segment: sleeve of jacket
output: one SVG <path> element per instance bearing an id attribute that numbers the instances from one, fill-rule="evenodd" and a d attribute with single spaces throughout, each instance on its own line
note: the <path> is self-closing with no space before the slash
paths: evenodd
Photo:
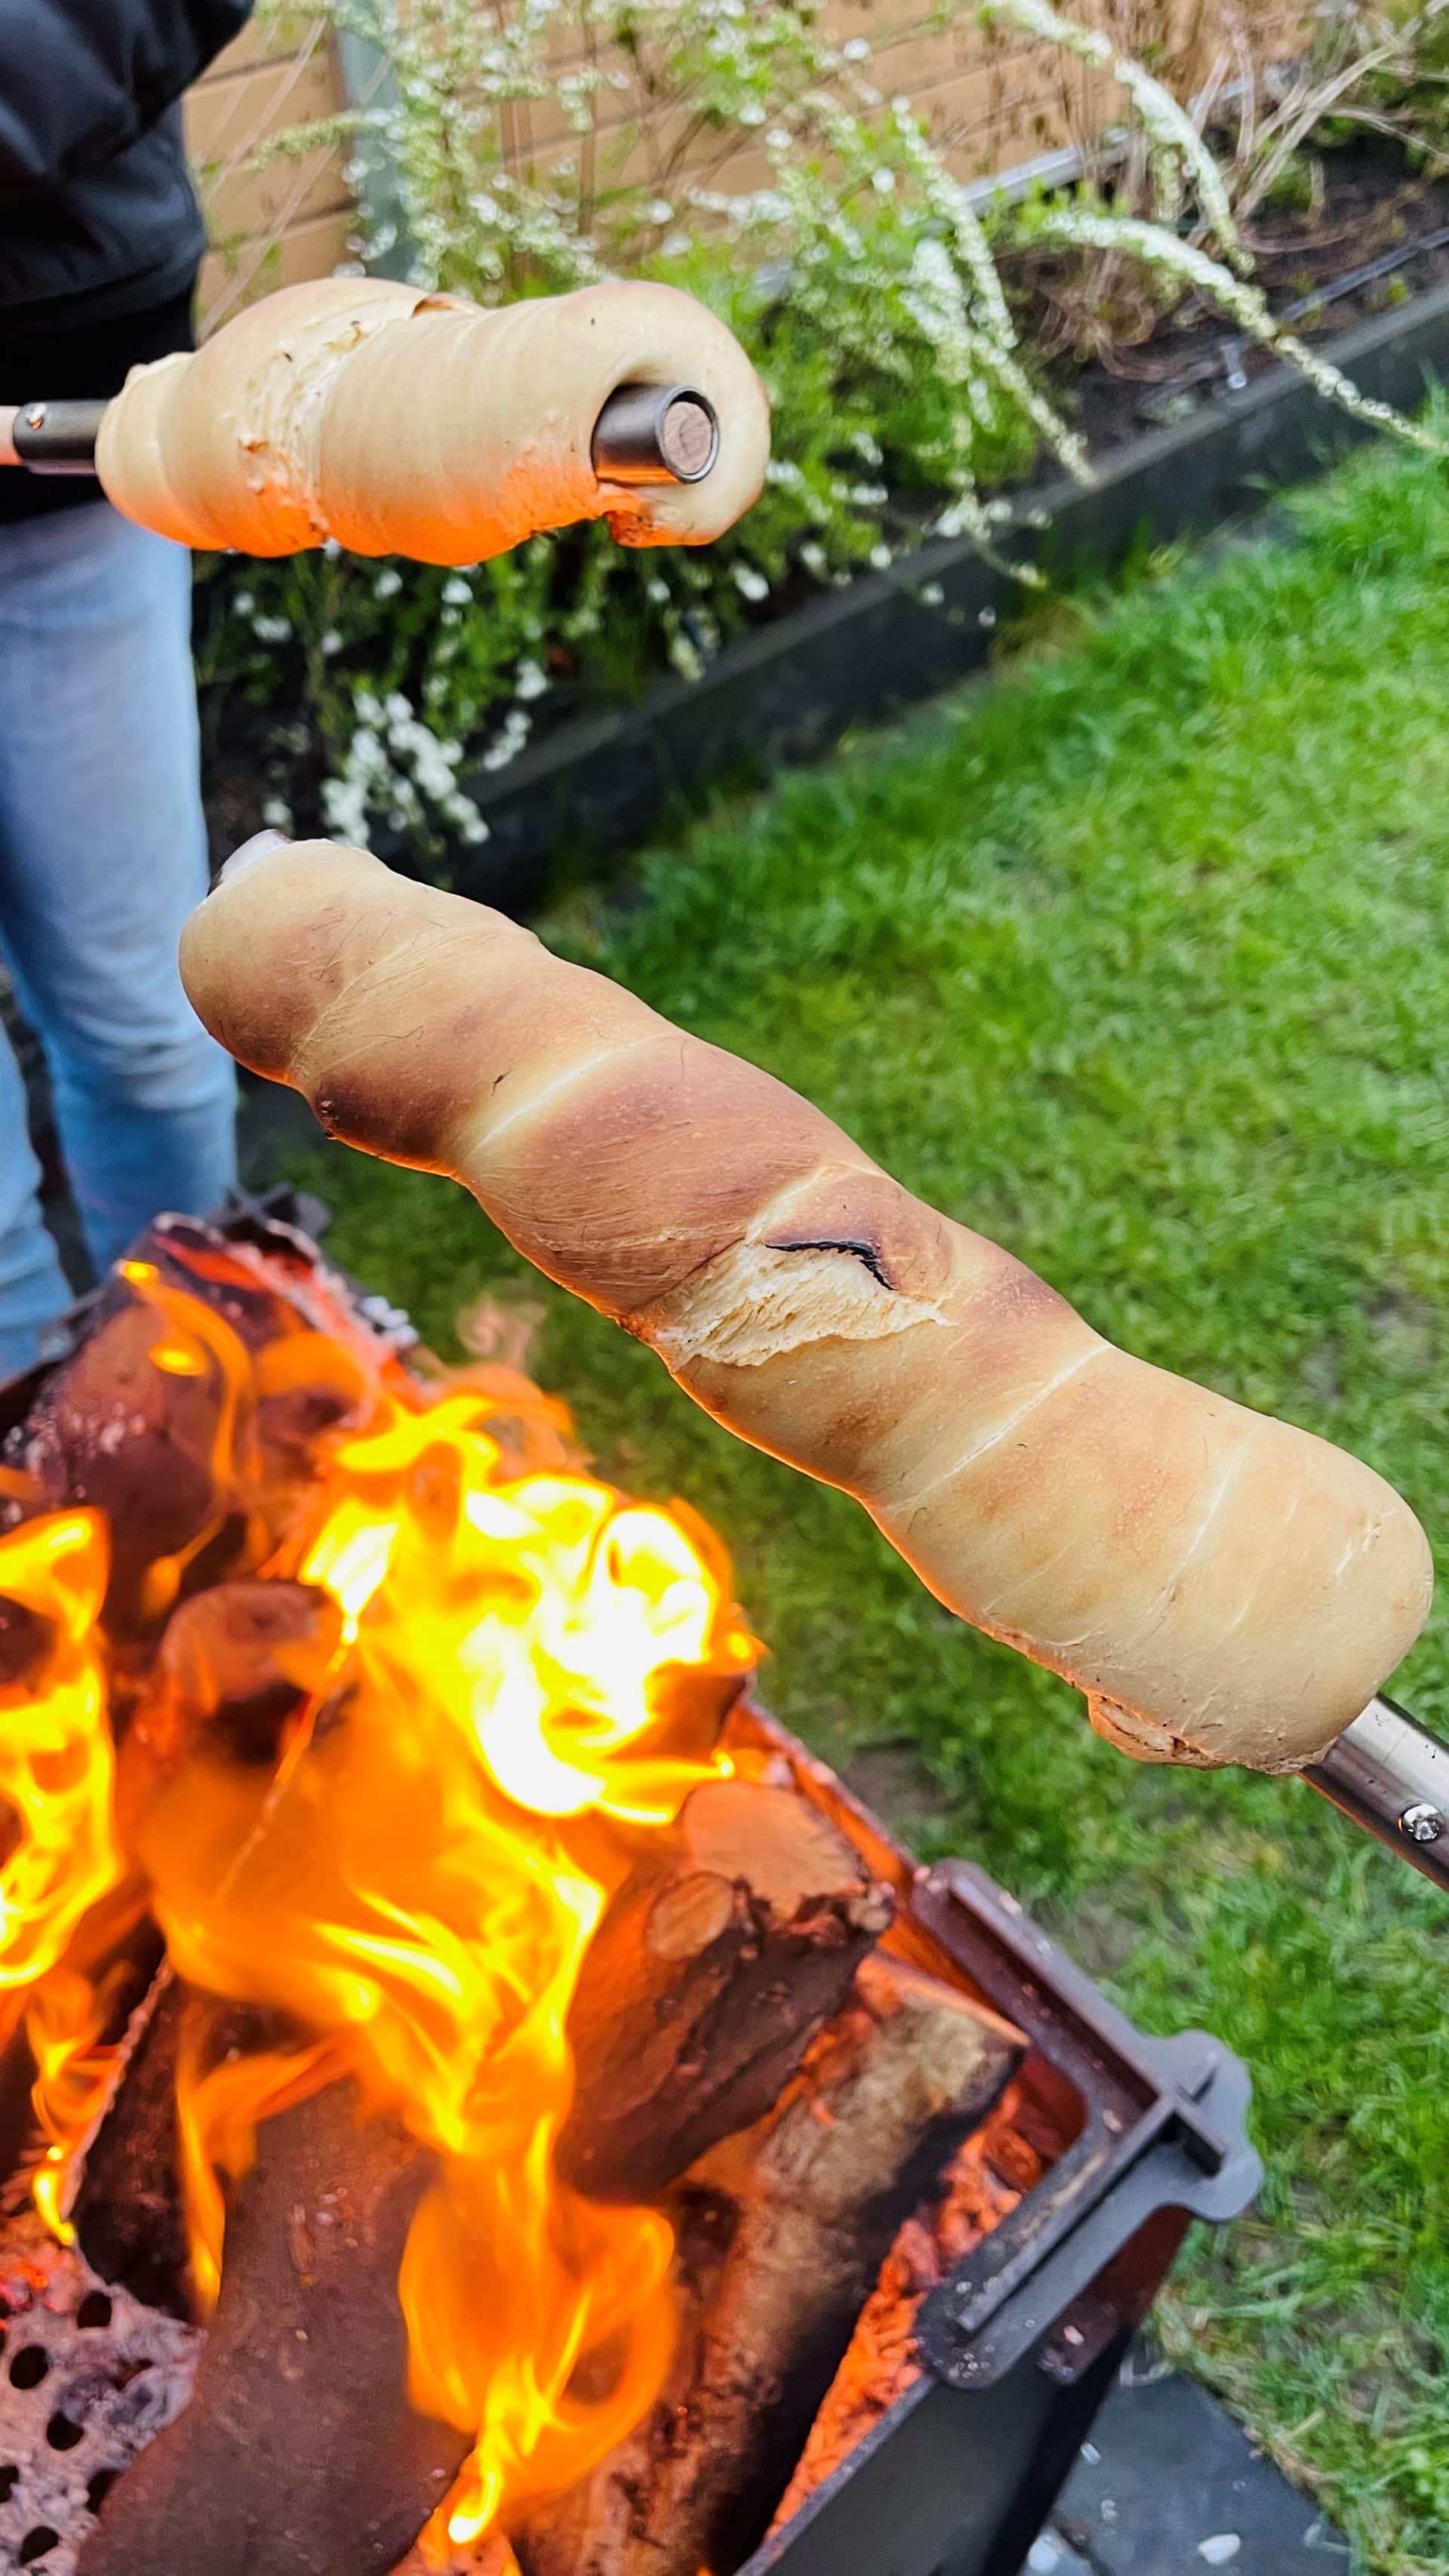
<path id="1" fill-rule="evenodd" d="M 247 22 L 254 0 L 0 0 L 0 214 L 37 200 L 53 185 L 102 165 L 146 132 Z"/>

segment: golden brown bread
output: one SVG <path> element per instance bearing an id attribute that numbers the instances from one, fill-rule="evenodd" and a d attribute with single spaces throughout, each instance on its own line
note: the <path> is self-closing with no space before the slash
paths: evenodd
<path id="1" fill-rule="evenodd" d="M 494 310 L 383 280 L 332 278 L 287 288 L 240 313 L 194 355 L 177 354 L 135 371 L 102 417 L 96 469 L 109 499 L 126 515 L 185 544 L 276 557 L 321 544 L 328 535 L 363 556 L 394 552 L 438 564 L 475 563 L 539 531 L 606 516 L 616 538 L 633 545 L 707 542 L 733 523 L 759 494 L 769 449 L 768 406 L 756 373 L 727 329 L 691 297 L 662 284 L 614 282 Z M 703 482 L 634 486 L 599 481 L 590 457 L 594 425 L 607 398 L 623 384 L 688 383 L 711 399 L 723 427 L 720 458 Z"/>
<path id="2" fill-rule="evenodd" d="M 1364 1705 L 1419 1633 L 1432 1590 L 1428 1545 L 1410 1510 L 1376 1473 L 1325 1442 L 1130 1357 L 1104 1340 L 1051 1288 L 1001 1249 L 913 1199 L 819 1111 L 759 1069 L 679 1031 L 615 983 L 553 958 L 529 932 L 484 908 L 399 878 L 362 852 L 306 842 L 275 849 L 217 891 L 188 923 L 181 954 L 186 987 L 205 1022 L 246 1065 L 304 1091 L 330 1133 L 389 1159 L 457 1176 L 530 1260 L 650 1344 L 690 1395 L 745 1439 L 854 1494 L 943 1603 L 1084 1689 L 1097 1730 L 1144 1758 L 1288 1769 L 1316 1755 Z"/>

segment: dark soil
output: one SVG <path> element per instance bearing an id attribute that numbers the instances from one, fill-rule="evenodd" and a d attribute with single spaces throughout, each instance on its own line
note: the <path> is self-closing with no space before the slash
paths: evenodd
<path id="1" fill-rule="evenodd" d="M 1406 170 L 1403 154 L 1385 139 L 1369 138 L 1320 155 L 1324 202 L 1314 210 L 1260 208 L 1247 236 L 1257 261 L 1256 279 L 1271 306 L 1310 345 L 1327 340 L 1449 278 L 1449 179 L 1429 179 Z M 1083 369 L 1064 357 L 1053 366 L 1054 391 L 1097 457 L 1152 428 L 1189 416 L 1212 398 L 1262 375 L 1278 362 L 1194 293 L 1135 345 L 1119 346 Z M 1035 322 L 1061 320 L 1061 300 L 1068 291 L 1059 264 L 1030 283 Z"/>

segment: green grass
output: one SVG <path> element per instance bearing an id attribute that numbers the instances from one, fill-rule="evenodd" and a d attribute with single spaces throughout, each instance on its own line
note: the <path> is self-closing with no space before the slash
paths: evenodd
<path id="1" fill-rule="evenodd" d="M 914 1190 L 1012 1246 L 1131 1349 L 1322 1431 L 1371 1459 L 1449 1539 L 1449 491 L 1433 467 L 1380 450 L 1295 504 L 1300 542 L 1235 554 L 1080 615 L 1067 645 L 693 833 L 642 868 L 643 904 L 577 903 L 557 935 L 691 1028 L 767 1065 L 827 1107 Z M 1416 2576 L 1449 2564 L 1449 1907 L 1294 1784 L 1140 1769 L 1094 1741 L 1069 1690 L 949 1621 L 849 1504 L 734 1444 L 686 1403 L 642 1350 L 550 1291 L 540 1374 L 569 1393 L 605 1470 L 639 1491 L 687 1495 L 732 1542 L 741 1597 L 774 1651 L 764 1687 L 780 1715 L 837 1759 L 853 1757 L 926 1848 L 969 1851 L 1039 1909 L 1149 2027 L 1210 2026 L 1250 2061 L 1269 2179 L 1256 2214 L 1189 2257 L 1166 2308 L 1166 2333 L 1353 2534 L 1361 2565 Z M 410 1307 L 440 1347 L 464 1298 L 520 1267 L 457 1190 L 336 1153 L 324 1159 L 341 1256 Z M 1449 1724 L 1449 1626 L 1442 1611 L 1398 1685 L 1428 1719 Z"/>

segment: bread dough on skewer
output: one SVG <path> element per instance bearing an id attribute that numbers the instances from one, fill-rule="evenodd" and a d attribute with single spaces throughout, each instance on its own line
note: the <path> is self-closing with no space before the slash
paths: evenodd
<path id="1" fill-rule="evenodd" d="M 435 564 L 471 564 L 509 549 L 537 532 L 605 516 L 619 541 L 632 545 L 701 544 L 721 535 L 759 495 L 769 453 L 768 403 L 752 365 L 724 325 L 691 297 L 661 283 L 616 282 L 491 310 L 384 280 L 331 278 L 285 289 L 244 310 L 201 348 L 136 370 L 102 417 L 95 466 L 106 495 L 129 518 L 192 547 L 281 557 L 333 539 L 362 556 L 396 553 Z M 607 398 L 625 384 L 688 384 L 711 401 L 721 427 L 719 459 L 701 482 L 636 485 L 600 480 L 591 458 L 593 431 Z"/>
<path id="2" fill-rule="evenodd" d="M 1416 1518 L 1380 1476 L 1336 1447 L 1120 1352 L 1018 1260 L 909 1195 L 818 1110 L 764 1072 L 673 1027 L 621 986 L 553 957 L 530 932 L 485 908 L 396 876 L 366 853 L 311 841 L 258 855 L 194 914 L 182 939 L 182 974 L 202 1019 L 245 1065 L 303 1091 L 330 1133 L 397 1162 L 453 1174 L 536 1265 L 648 1343 L 692 1397 L 744 1439 L 853 1494 L 944 1604 L 1082 1688 L 1097 1730 L 1144 1758 L 1286 1770 L 1314 1758 L 1358 1714 L 1416 1637 L 1430 1606 L 1430 1553 Z"/>

